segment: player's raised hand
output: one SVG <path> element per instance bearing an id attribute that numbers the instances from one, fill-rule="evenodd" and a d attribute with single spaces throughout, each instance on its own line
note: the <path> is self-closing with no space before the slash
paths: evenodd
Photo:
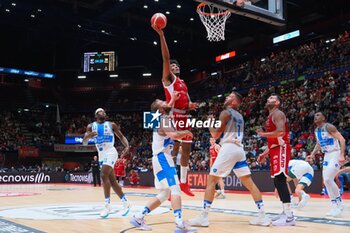
<path id="1" fill-rule="evenodd" d="M 163 30 L 158 28 L 155 24 L 151 25 L 151 26 L 161 37 L 163 34 Z"/>

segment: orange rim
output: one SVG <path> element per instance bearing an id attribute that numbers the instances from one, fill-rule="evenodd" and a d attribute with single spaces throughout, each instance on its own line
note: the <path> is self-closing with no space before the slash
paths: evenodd
<path id="1" fill-rule="evenodd" d="M 226 10 L 223 11 L 218 13 L 207 13 L 201 10 L 201 7 L 204 7 L 208 5 L 205 3 L 200 3 L 197 7 L 197 12 L 203 15 L 208 16 L 218 16 L 230 14 L 230 12 Z"/>

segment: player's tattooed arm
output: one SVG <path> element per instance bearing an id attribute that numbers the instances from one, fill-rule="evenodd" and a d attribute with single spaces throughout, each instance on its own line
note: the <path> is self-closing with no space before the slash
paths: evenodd
<path id="1" fill-rule="evenodd" d="M 226 127 L 226 125 L 230 117 L 230 113 L 226 110 L 225 110 L 220 113 L 219 120 L 221 123 L 220 127 L 218 128 L 216 128 L 210 127 L 209 130 L 211 134 L 211 135 L 214 139 L 218 139 L 224 131 Z M 209 116 L 209 118 L 213 119 L 213 116 Z"/>

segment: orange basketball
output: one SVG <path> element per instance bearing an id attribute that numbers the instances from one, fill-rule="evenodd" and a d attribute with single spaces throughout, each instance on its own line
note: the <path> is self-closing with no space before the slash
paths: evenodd
<path id="1" fill-rule="evenodd" d="M 155 25 L 156 27 L 160 29 L 164 29 L 165 28 L 167 23 L 167 19 L 165 15 L 161 13 L 157 13 L 153 15 L 151 19 L 151 25 Z"/>

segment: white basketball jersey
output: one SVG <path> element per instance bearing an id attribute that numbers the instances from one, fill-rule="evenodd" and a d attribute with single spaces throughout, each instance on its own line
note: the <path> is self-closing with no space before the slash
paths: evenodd
<path id="1" fill-rule="evenodd" d="M 174 141 L 169 137 L 165 135 L 161 135 L 157 132 L 159 131 L 154 131 L 153 134 L 152 151 L 154 156 L 155 156 L 162 152 L 169 154 L 171 154 L 171 152 L 173 149 Z"/>
<path id="2" fill-rule="evenodd" d="M 114 136 L 114 132 L 111 123 L 108 121 L 105 122 L 100 124 L 96 122 L 92 122 L 92 131 L 93 131 L 97 132 L 97 136 L 93 139 L 95 139 L 95 143 L 98 153 L 104 153 L 110 151 L 111 148 L 115 149 L 114 146 L 115 139 Z"/>
<path id="3" fill-rule="evenodd" d="M 324 153 L 329 152 L 341 150 L 340 149 L 339 141 L 336 139 L 328 132 L 327 128 L 328 122 L 321 127 L 316 129 L 315 132 L 316 137 L 317 141 L 319 144 L 322 152 Z"/>
<path id="4" fill-rule="evenodd" d="M 224 131 L 220 138 L 220 143 L 221 145 L 225 143 L 234 143 L 234 140 L 238 140 L 240 144 L 242 144 L 244 128 L 244 120 L 241 114 L 237 111 L 231 108 L 226 109 L 228 110 L 230 114 L 230 118 L 227 123 Z"/>

